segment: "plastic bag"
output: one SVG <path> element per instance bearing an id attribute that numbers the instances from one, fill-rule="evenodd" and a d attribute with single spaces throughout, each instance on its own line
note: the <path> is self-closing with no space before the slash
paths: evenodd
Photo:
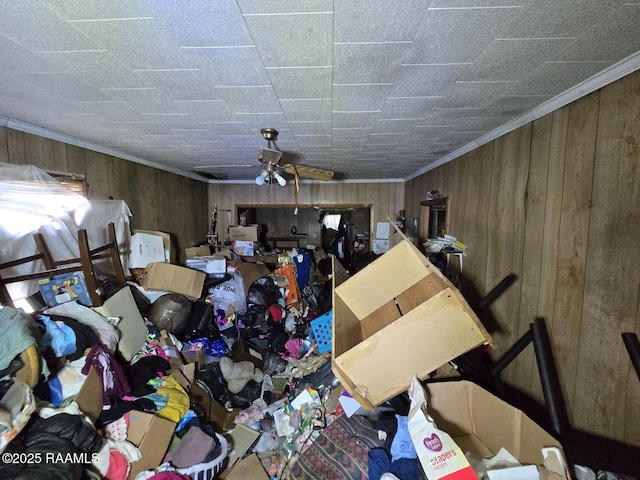
<path id="1" fill-rule="evenodd" d="M 249 305 L 256 305 L 269 306 L 275 304 L 277 304 L 280 298 L 280 294 L 279 289 L 271 277 L 266 276 L 258 279 L 250 286 L 247 296 L 246 301 Z"/>
<path id="2" fill-rule="evenodd" d="M 210 294 L 208 298 L 216 309 L 221 309 L 228 312 L 230 308 L 235 312 L 241 314 L 245 313 L 247 306 L 247 300 L 245 296 L 244 286 L 242 277 L 240 273 L 236 271 L 233 274 L 231 279 L 215 286 L 209 292 Z"/>

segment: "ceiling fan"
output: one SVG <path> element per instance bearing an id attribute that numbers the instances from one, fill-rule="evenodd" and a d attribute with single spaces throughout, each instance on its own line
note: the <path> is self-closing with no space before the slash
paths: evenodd
<path id="1" fill-rule="evenodd" d="M 283 165 L 279 163 L 283 155 L 283 152 L 273 148 L 278 135 L 278 130 L 271 128 L 262 128 L 261 133 L 268 143 L 268 147 L 260 149 L 258 153 L 258 159 L 262 164 L 263 169 L 260 174 L 255 180 L 258 185 L 270 184 L 276 182 L 282 186 L 286 186 L 286 180 L 281 174 L 281 170 L 294 176 L 297 185 L 299 181 L 299 177 L 304 177 L 319 180 L 327 181 L 333 178 L 335 172 L 306 166 L 288 163 Z"/>

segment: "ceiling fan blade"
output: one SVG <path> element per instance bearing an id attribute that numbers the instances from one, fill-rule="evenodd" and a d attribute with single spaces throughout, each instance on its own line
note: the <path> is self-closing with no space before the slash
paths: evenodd
<path id="1" fill-rule="evenodd" d="M 281 158 L 283 154 L 283 152 L 276 150 L 267 148 L 259 149 L 258 155 L 258 159 L 263 162 L 272 165 L 277 165 Z"/>
<path id="2" fill-rule="evenodd" d="M 300 176 L 320 180 L 327 181 L 332 179 L 334 175 L 333 171 L 319 169 L 317 168 L 300 165 L 287 164 L 282 167 L 286 173 L 293 174 L 297 173 Z"/>

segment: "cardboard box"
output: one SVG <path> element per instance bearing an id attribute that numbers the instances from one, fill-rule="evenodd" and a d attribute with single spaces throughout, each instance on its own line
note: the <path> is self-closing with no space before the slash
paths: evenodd
<path id="1" fill-rule="evenodd" d="M 150 263 L 145 270 L 141 285 L 145 290 L 154 291 L 164 291 L 182 294 L 190 300 L 194 301 L 200 298 L 202 294 L 206 274 L 200 271 L 167 263 Z"/>
<path id="2" fill-rule="evenodd" d="M 235 362 L 244 361 L 250 361 L 256 368 L 263 369 L 264 365 L 264 360 L 262 354 L 262 349 L 241 338 L 234 344 L 232 351 L 232 358 Z"/>
<path id="3" fill-rule="evenodd" d="M 556 447 L 562 456 L 562 461 L 566 464 L 560 443 L 552 436 L 520 410 L 510 405 L 481 387 L 469 381 L 460 380 L 426 384 L 428 403 L 428 411 L 439 429 L 447 432 L 464 452 L 470 451 L 483 457 L 495 455 L 503 446 L 523 465 L 537 465 L 544 474 L 544 459 L 541 448 Z M 539 478 L 548 478 L 547 474 Z"/>
<path id="4" fill-rule="evenodd" d="M 478 346 L 490 343 L 491 337 L 457 289 L 442 274 L 407 238 L 351 277 L 339 283 L 345 277 L 334 262 L 333 321 L 332 344 L 332 370 L 347 391 L 364 407 L 370 410 L 391 398 L 407 390 L 414 375 L 424 380 L 432 371 Z"/>
<path id="5" fill-rule="evenodd" d="M 154 262 L 168 262 L 169 260 L 162 237 L 158 235 L 147 233 L 136 233 L 131 237 L 130 244 L 131 248 L 129 256 L 129 268 L 137 269 L 138 268 L 146 268 L 147 265 Z"/>
<path id="6" fill-rule="evenodd" d="M 198 403 L 199 408 L 204 414 L 205 421 L 213 426 L 216 432 L 223 434 L 235 428 L 236 425 L 234 421 L 237 415 L 242 409 L 238 408 L 228 410 L 200 386 L 197 382 L 192 382 L 188 391 L 190 398 Z"/>
<path id="7" fill-rule="evenodd" d="M 230 468 L 222 472 L 220 476 L 221 480 L 268 480 L 269 477 L 256 454 L 251 454 L 238 462 Z"/>
<path id="8" fill-rule="evenodd" d="M 204 348 L 200 348 L 196 350 L 183 350 L 180 352 L 185 363 L 188 364 L 195 364 L 197 369 L 199 370 L 204 367 L 206 359 L 206 353 Z"/>
<path id="9" fill-rule="evenodd" d="M 74 400 L 82 412 L 95 424 L 103 409 L 103 396 L 102 398 L 103 386 L 102 379 L 93 366 L 90 369 L 79 391 Z"/>
<path id="10" fill-rule="evenodd" d="M 185 248 L 185 254 L 186 258 L 189 258 L 199 256 L 208 256 L 212 254 L 211 249 L 209 245 L 204 245 L 202 246 Z"/>
<path id="11" fill-rule="evenodd" d="M 261 232 L 260 225 L 251 225 L 249 226 L 229 226 L 229 236 L 230 240 L 251 241 L 255 242 L 259 240 L 259 236 Z"/>
<path id="12" fill-rule="evenodd" d="M 144 233 L 153 235 L 158 236 L 162 238 L 165 251 L 166 261 L 170 263 L 176 263 L 177 259 L 176 256 L 176 252 L 172 245 L 171 238 L 171 234 L 164 232 L 160 231 L 146 230 L 139 230 L 135 229 L 137 230 L 133 230 L 134 235 L 138 233 Z"/>
<path id="13" fill-rule="evenodd" d="M 86 306 L 90 307 L 93 305 L 88 290 L 87 284 L 83 272 L 74 272 L 56 275 L 52 277 L 38 280 L 38 287 L 45 303 L 50 307 L 69 302 L 76 301 Z"/>
<path id="14" fill-rule="evenodd" d="M 133 410 L 128 413 L 130 422 L 127 433 L 127 441 L 131 442 L 140 450 L 141 458 L 131 464 L 131 468 L 128 479 L 133 480 L 142 470 L 155 469 L 161 463 L 169 445 L 172 436 L 176 426 L 175 422 L 160 417 L 152 414 L 135 410 Z"/>
<path id="15" fill-rule="evenodd" d="M 253 256 L 255 251 L 255 243 L 252 241 L 246 241 L 234 240 L 232 246 L 233 244 L 233 252 L 241 256 Z"/>

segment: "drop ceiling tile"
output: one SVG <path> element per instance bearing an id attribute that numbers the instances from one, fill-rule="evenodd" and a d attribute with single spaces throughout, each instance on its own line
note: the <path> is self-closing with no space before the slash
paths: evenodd
<path id="1" fill-rule="evenodd" d="M 289 121 L 288 124 L 290 127 L 292 132 L 295 136 L 302 135 L 329 135 L 331 132 L 331 121 L 315 122 L 301 122 Z"/>
<path id="2" fill-rule="evenodd" d="M 184 59 L 178 44 L 172 38 L 167 36 L 163 28 L 155 18 L 137 18 L 135 19 L 128 19 L 104 21 L 81 21 L 73 22 L 73 26 L 90 38 L 102 48 L 112 53 L 124 63 L 138 70 L 151 70 L 186 69 L 190 68 Z"/>
<path id="3" fill-rule="evenodd" d="M 256 113 L 259 114 L 282 114 L 281 108 L 275 93 L 271 87 L 262 87 L 248 88 L 238 87 L 236 88 L 228 88 L 220 89 L 217 93 L 220 97 L 226 101 L 230 109 L 233 113 L 247 115 Z"/>
<path id="4" fill-rule="evenodd" d="M 592 26 L 594 18 L 605 18 L 622 2 L 618 0 L 567 0 L 560 2 L 552 0 L 540 0 L 531 3 L 521 10 L 520 15 L 503 30 L 499 36 L 506 38 L 542 38 L 546 37 L 559 38 L 580 37 Z"/>
<path id="5" fill-rule="evenodd" d="M 443 90 L 443 97 L 437 101 L 435 107 L 442 108 L 458 108 L 471 107 L 482 108 L 494 99 L 507 92 L 513 87 L 514 83 L 509 82 L 476 83 L 456 82 Z"/>
<path id="6" fill-rule="evenodd" d="M 325 99 L 280 99 L 280 105 L 288 121 L 324 121 L 331 120 L 331 108 L 332 102 L 330 98 Z"/>
<path id="7" fill-rule="evenodd" d="M 343 141 L 351 141 L 366 140 L 372 132 L 372 128 L 332 128 L 332 138 L 334 142 Z"/>
<path id="8" fill-rule="evenodd" d="M 350 128 L 354 127 L 359 128 L 372 128 L 376 123 L 379 112 L 334 112 L 332 115 L 332 126 L 336 128 Z"/>
<path id="9" fill-rule="evenodd" d="M 187 113 L 191 119 L 200 123 L 217 123 L 231 125 L 244 125 L 244 123 L 234 119 L 234 116 L 226 102 L 222 100 L 214 101 L 174 101 L 173 105 L 176 111 L 182 113 Z M 235 124 L 226 122 L 233 122 L 238 122 Z"/>
<path id="10" fill-rule="evenodd" d="M 390 83 L 395 80 L 404 54 L 408 47 L 407 43 L 372 43 L 368 44 L 334 44 L 333 51 L 334 58 L 333 83 L 341 84 L 358 83 Z"/>
<path id="11" fill-rule="evenodd" d="M 409 41 L 413 39 L 424 14 L 429 4 L 429 0 L 409 0 L 401 2 L 355 2 L 351 0 L 334 0 L 335 24 L 335 42 Z"/>
<path id="12" fill-rule="evenodd" d="M 16 76 L 6 73 L 0 72 L 0 93 L 8 93 L 14 91 L 20 91 L 39 90 L 39 88 L 31 84 L 23 79 L 21 79 Z"/>
<path id="13" fill-rule="evenodd" d="M 331 98 L 331 85 L 332 69 L 325 67 L 319 67 L 315 68 L 272 68 L 268 69 L 268 74 L 274 89 L 279 99 L 311 99 L 320 100 Z"/>
<path id="14" fill-rule="evenodd" d="M 1 35 L 0 36 L 0 68 L 2 72 L 10 73 L 58 72 L 63 70 L 19 44 Z"/>
<path id="15" fill-rule="evenodd" d="M 331 143 L 324 145 L 306 145 L 302 148 L 302 152 L 306 155 L 313 156 L 317 155 L 322 156 L 331 155 Z"/>
<path id="16" fill-rule="evenodd" d="M 403 65 L 400 70 L 398 77 L 392 90 L 389 96 L 398 97 L 412 97 L 435 96 L 441 95 L 443 89 L 451 85 L 456 81 L 465 75 L 469 75 L 472 65 Z"/>
<path id="17" fill-rule="evenodd" d="M 307 151 L 309 147 L 324 147 L 331 146 L 331 135 L 323 135 L 321 136 L 297 136 L 296 139 L 302 151 Z"/>
<path id="18" fill-rule="evenodd" d="M 253 45 L 252 40 L 235 0 L 217 0 L 213 2 L 209 0 L 190 0 L 186 2 L 150 2 L 152 7 L 152 14 L 161 25 L 165 36 L 173 38 L 175 43 L 182 47 L 246 45 Z"/>
<path id="19" fill-rule="evenodd" d="M 372 132 L 374 134 L 393 134 L 400 133 L 404 134 L 409 129 L 413 128 L 417 121 L 416 119 L 378 119 Z"/>
<path id="20" fill-rule="evenodd" d="M 525 6 L 532 3 L 537 0 L 432 0 L 429 6 L 430 9 L 438 8 L 447 9 L 454 9 L 465 8 L 478 9 L 487 8 L 504 7 L 517 8 Z"/>
<path id="21" fill-rule="evenodd" d="M 443 64 L 473 62 L 491 42 L 495 38 L 499 36 L 505 25 L 522 15 L 524 9 L 510 8 L 463 9 L 429 10 L 404 61 L 409 64 Z"/>
<path id="22" fill-rule="evenodd" d="M 333 85 L 333 112 L 377 112 L 381 111 L 382 106 L 391 89 L 392 85 L 388 84 L 374 84 L 372 85 Z"/>
<path id="23" fill-rule="evenodd" d="M 191 49 L 183 52 L 185 60 L 192 68 L 198 68 L 198 75 L 204 75 L 213 85 L 228 86 L 263 86 L 269 84 L 269 79 L 255 46 L 247 47 L 211 48 Z"/>
<path id="24" fill-rule="evenodd" d="M 458 80 L 473 81 L 520 81 L 545 61 L 555 59 L 558 52 L 574 41 L 569 39 L 504 39 L 494 41 L 477 60 L 472 71 L 462 75 Z"/>
<path id="25" fill-rule="evenodd" d="M 275 128 L 279 130 L 286 128 L 288 124 L 282 112 L 277 113 L 254 113 L 250 115 L 237 114 L 233 117 L 238 121 L 243 121 L 248 128 L 252 129 L 271 128 Z"/>
<path id="26" fill-rule="evenodd" d="M 303 13 L 306 12 L 331 12 L 333 9 L 333 0 L 272 0 L 268 2 L 261 0 L 236 0 L 243 14 Z"/>
<path id="27" fill-rule="evenodd" d="M 550 99 L 553 95 L 545 96 L 508 96 L 506 95 L 495 98 L 486 105 L 486 112 L 492 114 L 493 116 L 516 117 L 521 115 Z"/>
<path id="28" fill-rule="evenodd" d="M 38 2 L 28 1 L 23 2 L 5 1 L 1 3 L 2 13 L 0 20 L 0 34 L 15 41 L 33 52 L 48 51 L 93 50 L 100 48 L 92 41 L 46 7 Z M 25 17 L 31 26 L 27 29 L 23 28 Z"/>
<path id="29" fill-rule="evenodd" d="M 151 86 L 145 80 L 135 73 L 131 67 L 123 63 L 114 55 L 106 51 L 74 51 L 72 52 L 43 52 L 39 55 L 55 66 L 61 71 L 67 71 L 99 88 L 138 88 Z"/>
<path id="30" fill-rule="evenodd" d="M 601 71 L 608 66 L 611 62 L 577 62 L 569 61 L 567 62 L 545 62 L 542 64 L 521 81 L 509 88 L 506 93 L 516 95 L 556 95 L 581 82 Z"/>
<path id="31" fill-rule="evenodd" d="M 557 54 L 555 60 L 594 61 L 608 61 L 614 63 L 640 50 L 640 3 L 629 3 L 617 8 L 595 25 L 583 33 L 579 39 Z"/>
<path id="32" fill-rule="evenodd" d="M 435 96 L 430 98 L 422 97 L 390 97 L 385 100 L 382 111 L 379 116 L 380 119 L 391 119 L 414 118 L 423 117 L 425 113 L 435 106 L 441 97 Z"/>
<path id="33" fill-rule="evenodd" d="M 84 0 L 40 0 L 38 1 L 62 17 L 67 20 L 99 19 L 120 18 L 131 18 L 152 16 L 151 2 L 132 2 L 129 0 L 110 0 L 107 2 L 88 2 Z"/>
<path id="34" fill-rule="evenodd" d="M 333 27 L 333 15 L 329 13 L 312 14 L 266 15 L 244 16 L 263 62 L 268 67 L 317 66 L 324 66 L 331 65 L 331 50 Z"/>
<path id="35" fill-rule="evenodd" d="M 35 91 L 26 91 L 12 92 L 11 99 L 18 103 L 25 105 L 25 107 L 32 107 L 40 109 L 42 113 L 52 113 L 57 114 L 61 113 L 82 114 L 90 113 L 82 107 L 54 96 L 47 92 L 40 90 Z"/>

